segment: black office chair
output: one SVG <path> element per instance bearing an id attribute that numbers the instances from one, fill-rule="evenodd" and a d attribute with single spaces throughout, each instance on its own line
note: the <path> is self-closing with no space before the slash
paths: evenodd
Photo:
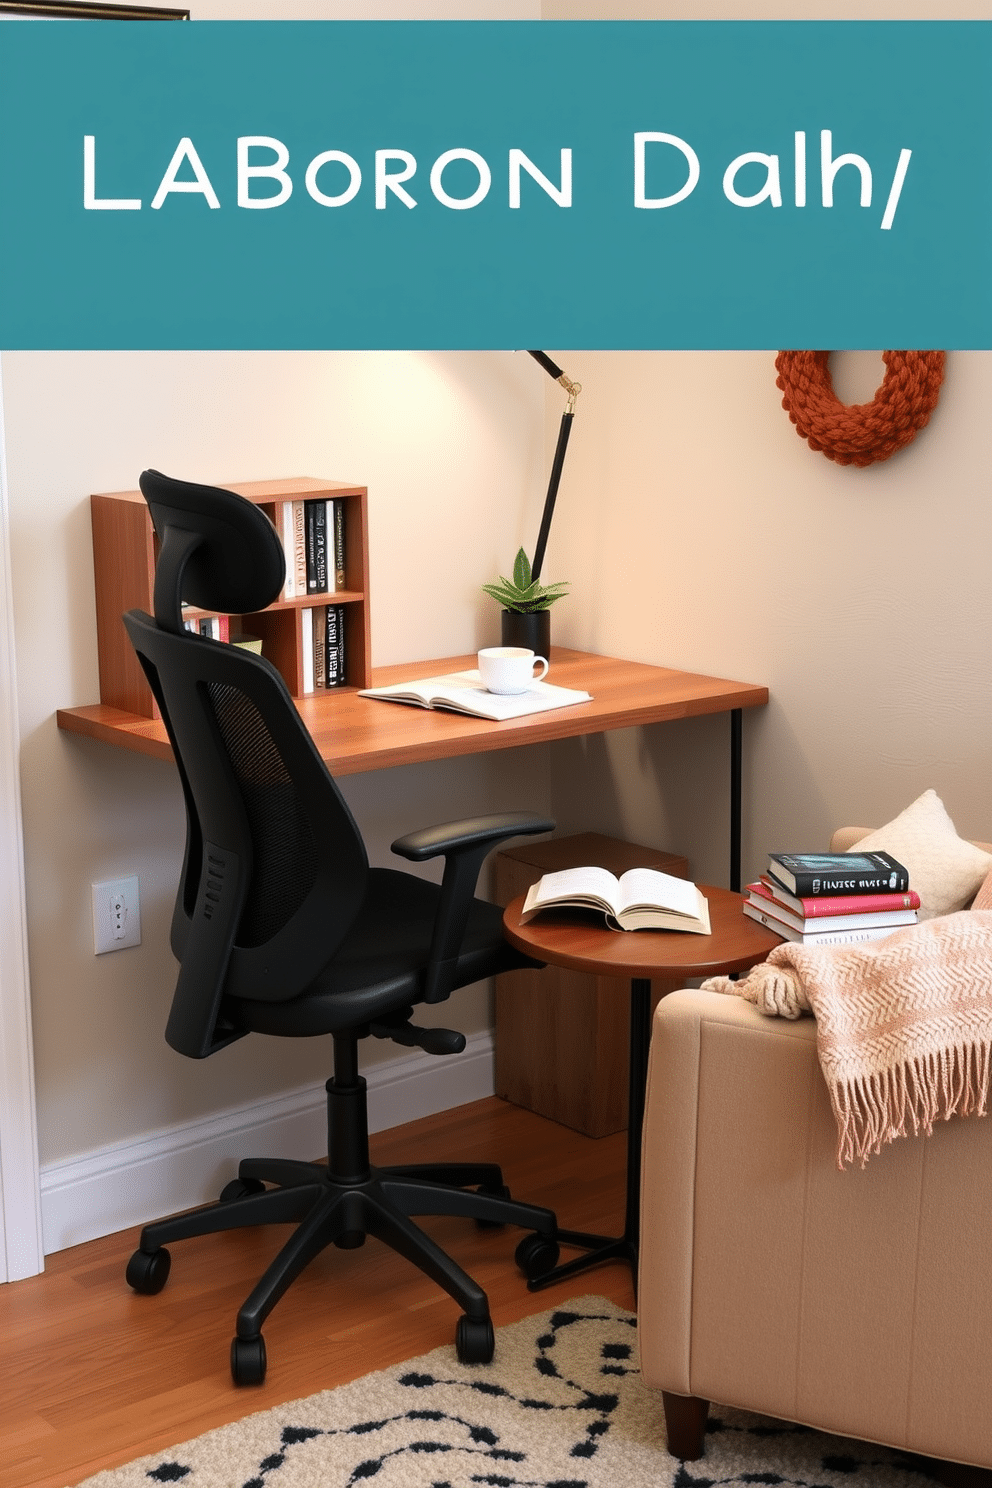
<path id="1" fill-rule="evenodd" d="M 442 854 L 446 864 L 441 887 L 400 871 L 370 868 L 358 827 L 304 726 L 282 678 L 263 657 L 185 631 L 180 601 L 224 613 L 255 613 L 278 597 L 286 564 L 275 528 L 260 509 L 233 492 L 181 482 L 147 470 L 139 479 L 160 543 L 154 590 L 155 619 L 137 610 L 123 621 L 163 715 L 183 785 L 187 815 L 186 851 L 172 925 L 171 944 L 181 966 L 165 1038 L 174 1049 L 193 1058 L 205 1058 L 249 1032 L 295 1037 L 333 1034 L 335 1071 L 328 1083 L 328 1163 L 246 1159 L 216 1204 L 145 1226 L 126 1279 L 137 1292 L 157 1293 L 169 1275 L 169 1241 L 246 1226 L 294 1222 L 298 1225 L 238 1313 L 230 1365 L 237 1384 L 261 1383 L 267 1366 L 261 1324 L 296 1276 L 326 1246 L 358 1247 L 370 1233 L 420 1267 L 462 1306 L 455 1343 L 462 1362 L 489 1362 L 495 1340 L 485 1292 L 410 1219 L 417 1214 L 462 1215 L 487 1225 L 514 1224 L 531 1231 L 517 1248 L 518 1261 L 530 1274 L 550 1267 L 558 1256 L 555 1215 L 546 1209 L 512 1201 L 498 1165 L 479 1163 L 374 1169 L 369 1162 L 366 1085 L 358 1070 L 357 1041 L 370 1035 L 444 1055 L 463 1050 L 463 1034 L 410 1024 L 414 1004 L 443 1001 L 453 989 L 528 962 L 503 941 L 500 908 L 473 898 L 479 868 L 488 851 L 511 836 L 551 831 L 551 819 L 524 813 L 476 818 L 409 834 L 393 843 L 393 851 L 417 863 Z"/>

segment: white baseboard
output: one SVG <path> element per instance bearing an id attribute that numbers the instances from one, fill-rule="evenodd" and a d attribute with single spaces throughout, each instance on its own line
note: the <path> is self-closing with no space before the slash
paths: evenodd
<path id="1" fill-rule="evenodd" d="M 247 1104 L 41 1168 L 41 1201 L 44 1249 L 47 1254 L 169 1214 L 216 1197 L 223 1184 L 235 1175 L 237 1160 L 247 1156 L 274 1156 L 313 1159 L 326 1151 L 326 1097 L 322 1082 L 264 1101 Z M 491 1031 L 469 1035 L 466 1050 L 457 1057 L 436 1057 L 415 1051 L 370 1067 L 367 1072 L 370 1131 L 375 1132 L 494 1094 L 494 1051 Z"/>

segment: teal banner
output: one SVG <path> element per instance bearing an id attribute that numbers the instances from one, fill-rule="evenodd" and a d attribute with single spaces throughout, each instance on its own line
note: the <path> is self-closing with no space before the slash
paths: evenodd
<path id="1" fill-rule="evenodd" d="M 0 348 L 565 348 L 992 347 L 992 130 L 992 23 L 551 23 L 21 23 L 0 25 Z"/>

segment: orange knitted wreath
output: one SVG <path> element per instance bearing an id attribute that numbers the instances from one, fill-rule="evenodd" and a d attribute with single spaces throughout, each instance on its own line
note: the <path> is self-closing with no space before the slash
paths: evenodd
<path id="1" fill-rule="evenodd" d="M 828 361 L 829 351 L 781 351 L 776 358 L 777 386 L 785 395 L 781 402 L 800 435 L 813 448 L 841 465 L 865 466 L 886 459 L 911 442 L 928 421 L 937 404 L 946 358 L 944 351 L 885 350 L 882 358 L 887 371 L 872 403 L 844 405 L 834 391 Z"/>

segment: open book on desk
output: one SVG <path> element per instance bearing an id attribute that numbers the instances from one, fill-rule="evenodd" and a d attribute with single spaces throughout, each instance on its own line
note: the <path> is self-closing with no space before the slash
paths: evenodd
<path id="1" fill-rule="evenodd" d="M 694 883 L 653 869 L 631 868 L 618 879 L 605 868 L 590 866 L 559 871 L 545 875 L 527 891 L 520 922 L 525 923 L 542 910 L 550 908 L 583 908 L 603 911 L 610 927 L 621 930 L 660 929 L 710 934 L 708 902 Z"/>
<path id="2" fill-rule="evenodd" d="M 560 687 L 541 681 L 534 681 L 524 693 L 510 695 L 494 694 L 483 687 L 478 669 L 363 690 L 361 696 L 429 708 L 447 710 L 495 721 L 502 721 L 592 700 L 588 692 Z"/>

